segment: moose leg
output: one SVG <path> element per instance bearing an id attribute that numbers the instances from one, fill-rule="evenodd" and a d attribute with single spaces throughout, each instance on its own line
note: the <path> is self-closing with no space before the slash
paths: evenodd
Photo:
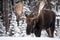
<path id="1" fill-rule="evenodd" d="M 45 30 L 47 31 L 49 37 L 53 36 L 51 34 L 51 30 L 49 26 L 49 28 Z"/>
<path id="2" fill-rule="evenodd" d="M 37 29 L 37 27 L 34 32 L 36 37 L 40 37 L 41 35 L 41 29 Z"/>
<path id="3" fill-rule="evenodd" d="M 51 30 L 51 34 L 53 38 L 54 36 L 54 31 L 55 27 L 54 29 L 52 25 Z"/>
<path id="4" fill-rule="evenodd" d="M 32 27 L 31 26 L 27 26 L 26 30 L 26 34 L 29 35 L 30 35 L 32 31 Z"/>
<path id="5" fill-rule="evenodd" d="M 53 37 L 54 29 L 50 27 L 46 30 L 47 32 L 49 37 Z"/>
<path id="6" fill-rule="evenodd" d="M 51 32 L 53 38 L 54 36 L 54 32 L 55 28 L 55 24 L 54 21 L 51 27 Z"/>
<path id="7" fill-rule="evenodd" d="M 48 32 L 49 37 L 54 37 L 54 33 L 55 27 L 55 17 L 52 22 L 50 27 L 47 29 L 47 34 Z"/>

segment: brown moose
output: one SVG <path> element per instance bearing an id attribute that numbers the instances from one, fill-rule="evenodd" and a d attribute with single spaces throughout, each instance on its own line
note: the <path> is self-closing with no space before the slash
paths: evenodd
<path id="1" fill-rule="evenodd" d="M 52 11 L 48 10 L 43 10 L 44 5 L 45 5 L 45 1 L 44 0 L 40 3 L 39 10 L 38 12 L 34 12 L 34 15 L 29 15 L 31 16 L 26 15 L 26 24 L 27 22 L 26 34 L 29 35 L 32 33 L 34 33 L 36 37 L 40 37 L 41 35 L 42 28 L 43 29 L 45 29 L 48 34 L 49 37 L 53 37 L 54 35 L 55 23 L 56 14 Z M 43 5 L 41 5 L 42 3 Z"/>

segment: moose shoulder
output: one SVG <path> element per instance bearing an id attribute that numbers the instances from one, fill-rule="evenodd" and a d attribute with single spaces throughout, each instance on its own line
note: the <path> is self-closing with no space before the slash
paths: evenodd
<path id="1" fill-rule="evenodd" d="M 41 35 L 42 28 L 43 29 L 45 29 L 49 37 L 53 37 L 54 35 L 55 23 L 55 19 L 56 15 L 53 11 L 47 10 L 41 10 L 39 15 L 38 17 L 38 13 L 33 14 L 35 15 L 29 16 L 26 15 L 26 19 L 27 25 L 26 32 L 28 35 L 32 33 L 32 32 L 37 36 L 35 37 L 40 37 Z"/>

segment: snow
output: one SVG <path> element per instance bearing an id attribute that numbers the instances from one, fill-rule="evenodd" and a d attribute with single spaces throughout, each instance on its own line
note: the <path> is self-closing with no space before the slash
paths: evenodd
<path id="1" fill-rule="evenodd" d="M 0 40 L 60 40 L 59 38 L 54 38 L 42 37 L 0 37 Z"/>

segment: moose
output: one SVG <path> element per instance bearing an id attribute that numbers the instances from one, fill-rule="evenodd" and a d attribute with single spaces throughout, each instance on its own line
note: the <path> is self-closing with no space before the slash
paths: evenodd
<path id="1" fill-rule="evenodd" d="M 29 15 L 29 16 L 26 14 L 25 13 L 27 26 L 26 30 L 26 34 L 29 35 L 32 33 L 34 33 L 36 37 L 40 37 L 41 35 L 42 28 L 43 29 L 45 29 L 49 37 L 54 37 L 55 24 L 55 21 L 56 15 L 53 11 L 49 10 L 45 10 L 43 9 L 46 4 L 45 0 L 43 0 L 40 2 L 39 9 L 39 10 L 34 12 L 34 14 L 32 13 L 34 15 Z"/>

